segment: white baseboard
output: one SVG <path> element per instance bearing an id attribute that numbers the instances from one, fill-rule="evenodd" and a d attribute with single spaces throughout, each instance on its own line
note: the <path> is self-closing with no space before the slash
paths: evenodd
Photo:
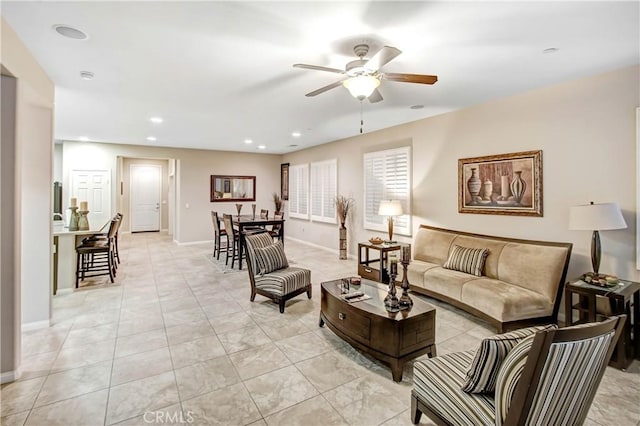
<path id="1" fill-rule="evenodd" d="M 214 241 L 212 240 L 195 241 L 189 242 L 178 242 L 177 240 L 173 240 L 177 245 L 182 246 L 194 245 L 201 244 L 214 244 Z"/>
<path id="2" fill-rule="evenodd" d="M 23 323 L 21 327 L 22 332 L 40 329 L 45 328 L 47 328 L 51 326 L 51 320 L 49 319 L 50 320 L 36 321 L 28 323 Z"/>
<path id="3" fill-rule="evenodd" d="M 56 296 L 59 295 L 63 295 L 70 294 L 74 292 L 74 288 L 59 288 L 58 287 Z"/>
<path id="4" fill-rule="evenodd" d="M 17 370 L 16 370 L 0 373 L 0 384 L 3 384 L 12 382 L 18 380 L 20 377 L 20 373 L 19 369 Z"/>
<path id="5" fill-rule="evenodd" d="M 285 240 L 289 240 L 293 241 L 312 247 L 333 253 L 334 254 L 338 254 L 339 256 L 339 250 L 334 249 L 324 246 L 309 242 L 309 241 L 299 239 L 290 237 L 285 237 Z M 356 259 L 356 257 L 355 256 L 351 254 L 347 254 L 348 259 Z"/>

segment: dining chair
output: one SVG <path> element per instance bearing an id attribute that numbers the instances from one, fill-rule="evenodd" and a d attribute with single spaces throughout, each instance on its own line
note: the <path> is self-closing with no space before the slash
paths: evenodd
<path id="1" fill-rule="evenodd" d="M 268 213 L 269 211 L 265 209 L 261 209 L 260 214 L 260 218 L 263 219 L 268 219 Z"/>
<path id="2" fill-rule="evenodd" d="M 214 249 L 213 256 L 219 261 L 221 251 L 224 249 L 225 253 L 228 248 L 228 241 L 229 241 L 226 229 L 221 229 L 220 224 L 220 220 L 216 211 L 211 211 L 211 217 L 213 225 L 214 231 Z M 224 246 L 222 244 L 222 237 L 226 239 Z"/>
<path id="3" fill-rule="evenodd" d="M 281 229 L 281 225 L 279 224 L 273 224 L 271 230 L 268 231 L 272 238 L 279 240 L 283 239 L 282 238 L 280 231 Z M 282 214 L 275 214 L 274 217 L 275 220 L 280 220 L 284 218 L 284 213 L 280 213 Z"/>

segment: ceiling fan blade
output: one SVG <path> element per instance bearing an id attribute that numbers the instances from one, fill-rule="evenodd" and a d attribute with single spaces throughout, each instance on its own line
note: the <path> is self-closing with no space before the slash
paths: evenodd
<path id="1" fill-rule="evenodd" d="M 369 102 L 371 103 L 375 103 L 379 102 L 383 100 L 383 98 L 379 90 L 376 88 L 368 98 Z"/>
<path id="2" fill-rule="evenodd" d="M 341 81 L 338 81 L 323 87 L 314 91 L 310 92 L 305 95 L 307 97 L 312 97 L 325 92 L 334 88 L 341 86 L 343 80 L 339 80 Z"/>
<path id="3" fill-rule="evenodd" d="M 426 84 L 433 84 L 438 81 L 438 77 L 434 75 L 408 74 L 400 73 L 384 73 L 384 79 L 392 81 L 401 82 L 413 83 Z"/>
<path id="4" fill-rule="evenodd" d="M 294 64 L 293 67 L 306 69 L 323 71 L 335 73 L 343 74 L 345 73 L 343 70 L 332 68 L 313 65 L 305 64 Z"/>
<path id="5" fill-rule="evenodd" d="M 365 65 L 365 67 L 370 69 L 377 70 L 389 62 L 402 53 L 399 49 L 389 46 L 385 46 L 377 52 L 371 59 L 369 59 Z"/>

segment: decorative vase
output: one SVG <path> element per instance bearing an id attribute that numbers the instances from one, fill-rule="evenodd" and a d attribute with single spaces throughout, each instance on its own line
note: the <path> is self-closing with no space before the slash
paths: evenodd
<path id="1" fill-rule="evenodd" d="M 521 178 L 522 171 L 515 171 L 515 178 L 511 181 L 510 188 L 512 194 L 515 202 L 518 204 L 521 204 L 521 201 L 526 189 L 526 182 Z"/>
<path id="2" fill-rule="evenodd" d="M 87 215 L 88 215 L 89 211 L 79 211 L 78 214 L 78 222 L 77 229 L 81 231 L 85 231 L 90 229 Z"/>
<path id="3" fill-rule="evenodd" d="M 253 220 L 255 220 L 256 204 L 253 204 L 251 205 L 252 209 L 252 216 Z"/>
<path id="4" fill-rule="evenodd" d="M 483 184 L 482 199 L 486 201 L 491 201 L 492 198 L 493 188 L 492 180 L 486 179 Z"/>
<path id="5" fill-rule="evenodd" d="M 238 216 L 239 217 L 241 212 L 242 206 L 242 204 L 238 203 L 236 203 L 236 207 Z"/>
<path id="6" fill-rule="evenodd" d="M 71 209 L 70 217 L 69 228 L 68 226 L 69 231 L 77 231 L 78 229 L 78 222 L 79 218 L 78 207 L 69 207 L 70 211 Z"/>
<path id="7" fill-rule="evenodd" d="M 477 174 L 477 168 L 474 167 L 470 169 L 472 174 L 467 183 L 467 187 L 471 196 L 471 203 L 475 202 L 480 199 L 479 194 L 482 187 L 482 183 L 480 179 Z"/>
<path id="8" fill-rule="evenodd" d="M 347 259 L 347 230 L 344 226 L 339 229 L 339 260 L 343 260 Z"/>

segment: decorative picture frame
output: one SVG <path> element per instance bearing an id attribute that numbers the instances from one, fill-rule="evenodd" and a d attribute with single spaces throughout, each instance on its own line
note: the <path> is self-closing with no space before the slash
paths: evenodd
<path id="1" fill-rule="evenodd" d="M 537 150 L 479 157 L 467 158 L 458 160 L 458 207 L 459 213 L 510 215 L 543 217 L 542 180 L 542 150 Z"/>
<path id="2" fill-rule="evenodd" d="M 281 163 L 281 200 L 289 200 L 289 167 L 290 163 Z"/>

